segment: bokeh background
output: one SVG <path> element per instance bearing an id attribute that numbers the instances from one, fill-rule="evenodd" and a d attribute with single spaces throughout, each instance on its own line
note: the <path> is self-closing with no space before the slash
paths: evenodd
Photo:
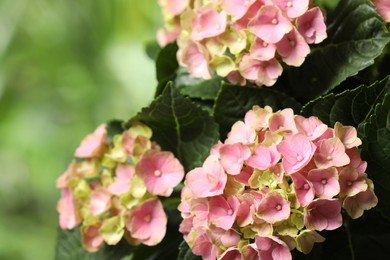
<path id="1" fill-rule="evenodd" d="M 153 40 L 162 19 L 155 0 L 85 0 L 81 1 L 59 0 L 0 0 L 0 259 L 54 259 L 57 223 L 56 203 L 59 197 L 59 192 L 55 187 L 55 181 L 66 168 L 71 159 L 74 150 L 85 135 L 93 131 L 97 125 L 110 119 L 128 119 L 143 107 L 151 102 L 156 83 L 154 65 L 152 61 L 146 56 L 144 46 L 146 41 Z"/>

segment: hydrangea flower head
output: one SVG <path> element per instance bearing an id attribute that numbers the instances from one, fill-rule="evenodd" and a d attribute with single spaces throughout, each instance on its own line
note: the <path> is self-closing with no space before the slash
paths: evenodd
<path id="1" fill-rule="evenodd" d="M 57 181 L 57 187 L 62 189 L 62 194 L 57 206 L 60 217 L 60 228 L 65 229 L 71 229 L 81 224 L 82 243 L 85 249 L 90 252 L 97 252 L 103 244 L 114 245 L 124 238 L 131 244 L 157 245 L 164 237 L 166 232 L 167 216 L 158 196 L 168 197 L 184 177 L 184 168 L 172 153 L 160 150 L 159 146 L 150 140 L 152 133 L 151 128 L 139 123 L 135 123 L 129 129 L 120 134 L 115 135 L 112 142 L 108 142 L 106 126 L 101 124 L 94 132 L 85 138 L 75 152 L 76 159 L 71 162 L 67 170 Z"/>
<path id="2" fill-rule="evenodd" d="M 180 230 L 193 253 L 207 259 L 273 259 L 277 260 L 292 259 L 291 250 L 296 249 L 306 254 L 310 253 L 315 243 L 319 243 L 325 240 L 317 231 L 338 229 L 342 224 L 342 208 L 353 218 L 361 217 L 363 212 L 375 206 L 378 202 L 372 182 L 364 171 L 367 165 L 361 158 L 357 146 L 361 144 L 354 128 L 336 122 L 334 129 L 327 126 L 316 117 L 307 118 L 295 114 L 291 108 L 273 112 L 270 107 L 261 108 L 256 106 L 246 113 L 244 121 L 235 122 L 224 143 L 220 142 L 213 147 L 203 166 L 192 170 L 186 175 L 185 184 L 182 193 L 182 202 L 179 207 L 183 218 Z"/>
<path id="3" fill-rule="evenodd" d="M 323 13 L 318 7 L 312 6 L 312 0 L 227 0 L 197 1 L 159 0 L 165 20 L 165 27 L 158 32 L 158 41 L 161 47 L 176 40 L 179 47 L 177 57 L 180 65 L 186 68 L 192 76 L 207 79 L 211 78 L 211 71 L 215 71 L 219 76 L 227 78 L 231 83 L 243 85 L 248 81 L 260 86 L 273 86 L 283 71 L 282 62 L 290 66 L 300 66 L 310 52 L 309 44 L 317 44 L 323 41 L 327 36 Z"/>

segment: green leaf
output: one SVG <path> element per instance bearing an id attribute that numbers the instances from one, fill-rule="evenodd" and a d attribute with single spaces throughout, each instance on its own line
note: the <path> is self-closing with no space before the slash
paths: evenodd
<path id="1" fill-rule="evenodd" d="M 166 82 L 175 78 L 176 74 L 176 72 L 179 66 L 176 58 L 176 54 L 178 49 L 178 47 L 176 43 L 170 43 L 162 49 L 160 51 L 158 54 L 156 61 L 156 74 L 158 82 Z"/>
<path id="2" fill-rule="evenodd" d="M 161 48 L 157 42 L 158 41 L 153 40 L 148 42 L 145 45 L 145 49 L 146 53 L 150 59 L 155 60 L 157 59 L 158 55 L 161 50 Z"/>
<path id="3" fill-rule="evenodd" d="M 182 241 L 182 242 L 179 247 L 179 255 L 177 259 L 178 260 L 198 260 L 202 259 L 200 256 L 194 255 L 188 245 L 185 241 Z"/>
<path id="4" fill-rule="evenodd" d="M 90 253 L 85 250 L 82 246 L 81 239 L 81 235 L 78 227 L 71 230 L 63 230 L 59 228 L 58 231 L 56 251 L 55 258 L 57 260 L 95 260 L 118 259 L 123 259 L 133 251 L 134 247 L 130 245 L 123 239 L 115 246 L 111 246 L 105 245 L 99 251 L 95 253 Z"/>
<path id="5" fill-rule="evenodd" d="M 390 40 L 390 34 L 387 29 L 383 20 L 379 17 L 375 8 L 370 0 L 341 0 L 334 13 L 334 17 L 329 17 L 328 38 L 321 46 L 314 49 L 307 57 L 303 65 L 298 68 L 291 68 L 287 74 L 292 89 L 296 98 L 304 100 L 309 100 L 327 92 L 338 85 L 347 78 L 356 74 L 360 71 L 374 63 L 374 59 L 379 56 L 386 45 Z"/>
<path id="6" fill-rule="evenodd" d="M 366 135 L 363 141 L 364 144 L 362 152 L 362 158 L 368 162 L 368 167 L 366 171 L 369 177 L 373 180 L 375 187 L 375 192 L 378 198 L 378 207 L 381 211 L 383 215 L 390 219 L 390 94 L 386 94 L 382 103 L 377 105 L 374 113 L 371 117 L 365 128 L 365 133 Z"/>
<path id="7" fill-rule="evenodd" d="M 179 67 L 176 56 L 178 49 L 178 45 L 174 42 L 167 45 L 162 49 L 160 51 L 156 59 L 156 75 L 158 83 L 156 90 L 155 97 L 158 97 L 162 93 L 168 82 L 174 80 L 176 77 L 177 70 Z"/>
<path id="8" fill-rule="evenodd" d="M 301 114 L 307 117 L 312 116 L 317 116 L 322 121 L 329 126 L 333 126 L 338 121 L 345 125 L 350 125 L 356 127 L 360 125 L 364 126 L 367 120 L 373 111 L 376 104 L 382 101 L 385 94 L 390 92 L 390 78 L 389 76 L 381 81 L 376 82 L 369 86 L 362 85 L 352 90 L 347 90 L 344 92 L 336 95 L 332 93 L 318 98 L 310 102 L 303 107 L 301 111 Z"/>
<path id="9" fill-rule="evenodd" d="M 220 125 L 221 139 L 226 137 L 227 133 L 230 132 L 231 126 L 237 121 L 243 119 L 247 111 L 251 109 L 255 105 L 262 107 L 267 105 L 272 107 L 274 111 L 285 108 L 291 108 L 296 112 L 300 111 L 301 106 L 298 102 L 284 93 L 278 91 L 270 88 L 248 87 L 235 86 L 223 83 L 221 89 L 217 97 L 214 108 L 214 116 L 216 120 Z"/>
<path id="10" fill-rule="evenodd" d="M 200 78 L 195 78 L 191 76 L 185 68 L 179 68 L 177 72 L 177 76 L 174 82 L 176 87 L 179 89 L 182 94 L 190 97 L 199 99 L 204 100 L 214 100 L 217 95 L 221 85 L 222 80 L 220 77 L 216 76 L 209 80 L 205 80 Z"/>
<path id="11" fill-rule="evenodd" d="M 201 166 L 204 160 L 209 154 L 211 146 L 215 144 L 219 139 L 218 132 L 218 126 L 212 117 L 205 111 L 195 104 L 188 98 L 184 97 L 172 84 L 168 84 L 161 95 L 153 101 L 149 107 L 143 109 L 133 120 L 137 120 L 142 122 L 149 126 L 153 131 L 153 139 L 165 150 L 173 152 L 183 165 L 187 171 L 193 169 L 194 167 Z"/>
<path id="12" fill-rule="evenodd" d="M 122 134 L 125 129 L 124 130 L 123 123 L 125 123 L 121 120 L 111 120 L 106 123 L 107 137 L 108 137 L 107 140 L 108 143 L 112 143 L 115 135 Z"/>

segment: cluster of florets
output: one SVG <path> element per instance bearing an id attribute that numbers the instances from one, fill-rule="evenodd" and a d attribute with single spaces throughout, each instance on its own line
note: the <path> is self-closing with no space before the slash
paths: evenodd
<path id="1" fill-rule="evenodd" d="M 81 230 L 82 242 L 85 249 L 91 252 L 97 251 L 105 242 L 110 245 L 115 245 L 124 237 L 131 244 L 143 244 L 151 246 L 160 242 L 166 234 L 167 217 L 164 211 L 163 206 L 158 196 L 170 197 L 175 186 L 180 183 L 184 176 L 184 168 L 172 153 L 160 150 L 159 146 L 150 140 L 152 133 L 151 129 L 144 125 L 137 123 L 121 134 L 115 135 L 111 141 L 108 137 L 105 125 L 101 125 L 91 134 L 84 139 L 74 153 L 75 158 L 64 173 L 57 181 L 57 187 L 62 189 L 62 194 L 57 206 L 60 217 L 60 228 L 65 229 L 71 229 L 81 224 Z"/>
<path id="2" fill-rule="evenodd" d="M 211 70 L 215 71 L 220 77 L 226 77 L 231 83 L 245 85 L 247 80 L 259 86 L 273 86 L 283 70 L 281 61 L 290 66 L 301 66 L 311 49 L 308 44 L 319 43 L 327 37 L 323 14 L 318 7 L 312 7 L 311 0 L 159 0 L 166 21 L 165 28 L 159 31 L 157 37 L 159 42 L 162 46 L 177 39 L 179 49 L 177 56 L 180 65 L 186 68 L 192 76 L 207 79 L 211 79 Z"/>
<path id="3" fill-rule="evenodd" d="M 245 115 L 245 119 L 234 124 L 225 142 L 215 145 L 202 167 L 195 168 L 186 175 L 185 185 L 182 191 L 182 202 L 179 206 L 183 219 L 180 229 L 193 252 L 205 259 L 291 259 L 291 251 L 295 248 L 304 253 L 309 253 L 315 242 L 321 242 L 325 240 L 317 231 L 338 229 L 342 224 L 342 208 L 354 219 L 360 217 L 364 211 L 377 205 L 377 198 L 373 191 L 373 184 L 365 172 L 367 163 L 362 161 L 357 147 L 361 144 L 355 128 L 336 123 L 333 129 L 325 125 L 316 117 L 305 118 L 299 115 L 294 115 L 292 109 L 286 109 L 273 113 L 270 107 L 261 108 L 256 106 Z"/>
<path id="4" fill-rule="evenodd" d="M 375 5 L 379 14 L 384 20 L 385 22 L 390 23 L 390 1 L 386 0 L 373 0 L 373 2 Z"/>

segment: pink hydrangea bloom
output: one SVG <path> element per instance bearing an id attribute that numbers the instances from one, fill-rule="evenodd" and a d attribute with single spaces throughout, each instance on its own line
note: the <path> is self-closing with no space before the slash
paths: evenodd
<path id="1" fill-rule="evenodd" d="M 364 173 L 358 173 L 354 168 L 350 167 L 345 167 L 339 172 L 340 194 L 342 196 L 346 196 L 350 197 L 355 195 L 363 191 L 367 190 L 368 186 L 366 179 L 366 174 Z"/>
<path id="2" fill-rule="evenodd" d="M 296 133 L 297 131 L 294 118 L 294 113 L 292 109 L 291 108 L 287 108 L 273 114 L 269 119 L 269 128 L 271 132 L 283 132 Z"/>
<path id="3" fill-rule="evenodd" d="M 225 30 L 226 26 L 226 22 L 227 16 L 225 11 L 219 12 L 212 8 L 205 7 L 196 11 L 194 19 L 192 21 L 192 32 L 191 36 L 193 40 L 198 41 L 207 38 L 213 37 L 222 34 Z"/>
<path id="4" fill-rule="evenodd" d="M 177 54 L 177 58 L 181 66 L 186 67 L 191 74 L 195 77 L 199 78 L 210 79 L 211 77 L 211 73 L 208 64 L 208 57 L 206 49 L 195 42 L 188 42 L 185 47 L 180 49 Z"/>
<path id="5" fill-rule="evenodd" d="M 210 212 L 210 206 L 211 206 L 207 198 L 200 198 L 198 199 L 192 200 L 190 204 L 190 211 L 193 216 L 192 226 L 195 228 L 200 227 L 202 227 L 208 224 L 209 220 Z M 213 212 L 216 213 L 216 211 Z"/>
<path id="6" fill-rule="evenodd" d="M 89 226 L 83 227 L 81 230 L 82 243 L 85 249 L 90 252 L 96 252 L 100 249 L 103 244 L 104 240 L 102 236 L 99 234 L 99 230 L 101 226 L 101 222 L 97 222 L 99 223 Z"/>
<path id="7" fill-rule="evenodd" d="M 338 180 L 338 172 L 336 168 L 332 167 L 331 168 L 325 169 L 315 169 L 311 170 L 308 174 L 308 179 L 313 185 L 315 193 L 319 198 L 330 199 L 339 194 L 340 190 L 340 186 Z"/>
<path id="8" fill-rule="evenodd" d="M 256 133 L 254 129 L 248 126 L 248 125 L 241 121 L 237 121 L 232 127 L 232 129 L 228 136 L 227 140 L 224 142 L 229 144 L 234 143 L 238 143 L 249 144 L 254 142 L 256 137 Z"/>
<path id="9" fill-rule="evenodd" d="M 324 230 L 332 230 L 336 229 L 342 225 L 341 207 L 340 202 L 336 199 L 316 199 L 308 205 L 305 209 L 304 221 L 305 225 L 308 229 L 321 231 Z"/>
<path id="10" fill-rule="evenodd" d="M 280 193 L 276 192 L 270 192 L 266 194 L 266 195 L 262 200 L 257 210 L 257 215 L 262 219 L 269 223 L 273 224 L 280 221 L 287 219 L 290 215 L 290 206 L 289 202 L 285 199 L 283 197 Z"/>
<path id="11" fill-rule="evenodd" d="M 308 44 L 316 43 L 316 44 L 321 42 L 327 38 L 326 27 L 323 15 L 321 11 L 318 7 L 314 7 L 301 16 L 297 18 L 297 28 L 299 32 L 304 38 Z"/>
<path id="12" fill-rule="evenodd" d="M 346 152 L 348 156 L 350 159 L 350 166 L 355 169 L 356 169 L 358 173 L 364 173 L 367 167 L 367 162 L 363 161 L 362 160 L 360 156 L 359 150 L 355 147 L 354 148 L 348 149 Z"/>
<path id="13" fill-rule="evenodd" d="M 240 203 L 237 211 L 237 215 L 236 220 L 238 225 L 242 227 L 242 226 L 246 226 L 252 224 L 254 221 L 254 215 L 258 207 L 258 203 L 256 199 L 252 194 L 248 193 L 244 193 L 239 197 Z"/>
<path id="14" fill-rule="evenodd" d="M 243 258 L 243 257 L 239 249 L 235 247 L 230 247 L 232 248 L 228 248 L 220 257 L 219 260 L 242 260 Z"/>
<path id="15" fill-rule="evenodd" d="M 115 135 L 108 139 L 105 126 L 101 125 L 94 133 L 87 136 L 76 151 L 74 156 L 86 158 L 83 160 L 73 160 L 64 174 L 57 179 L 57 187 L 63 190 L 57 205 L 61 229 L 71 229 L 81 224 L 82 245 L 89 252 L 97 252 L 104 244 L 115 245 L 125 237 L 128 243 L 136 245 L 142 243 L 148 245 L 154 245 L 160 242 L 165 235 L 167 219 L 161 203 L 157 195 L 169 196 L 176 185 L 180 183 L 184 175 L 184 168 L 172 153 L 162 151 L 159 145 L 151 141 L 152 130 L 141 123 L 133 122 L 128 130 Z M 182 203 L 183 215 L 190 214 L 190 204 Z"/>
<path id="16" fill-rule="evenodd" d="M 324 124 L 316 117 L 313 116 L 308 118 L 307 119 L 302 116 L 297 115 L 295 118 L 296 128 L 297 126 L 298 132 L 305 134 L 311 141 L 312 141 L 318 138 L 323 134 L 324 134 L 328 127 Z"/>
<path id="17" fill-rule="evenodd" d="M 258 131 L 269 126 L 269 120 L 272 115 L 272 108 L 268 106 L 265 106 L 265 108 L 260 108 L 259 106 L 255 106 L 245 114 L 245 118 L 244 120 L 246 125 L 249 125 L 253 130 L 254 128 L 257 132 Z"/>
<path id="18" fill-rule="evenodd" d="M 318 43 L 326 38 L 326 27 L 323 14 L 319 8 L 313 7 L 313 0 L 228 0 L 195 1 L 159 0 L 159 3 L 163 10 L 165 25 L 163 29 L 158 31 L 158 41 L 162 47 L 176 38 L 179 48 L 177 56 L 180 65 L 187 68 L 191 76 L 210 79 L 212 70 L 221 77 L 226 77 L 231 83 L 243 86 L 249 82 L 261 86 L 273 86 L 284 69 L 280 63 L 284 61 L 287 65 L 300 66 L 310 51 L 308 44 Z"/>
<path id="19" fill-rule="evenodd" d="M 338 137 L 322 140 L 319 145 L 319 149 L 314 156 L 315 164 L 320 168 L 328 168 L 333 166 L 340 167 L 349 164 L 350 160 L 348 156 L 345 152 L 345 148 L 343 144 Z"/>
<path id="20" fill-rule="evenodd" d="M 222 166 L 227 173 L 232 175 L 236 175 L 240 173 L 244 163 L 249 157 L 251 153 L 250 149 L 247 146 L 240 143 L 236 143 L 234 144 L 226 144 L 221 147 L 219 153 L 220 151 L 220 161 Z"/>
<path id="21" fill-rule="evenodd" d="M 295 173 L 290 176 L 293 181 L 297 198 L 301 206 L 305 207 L 313 201 L 315 193 L 314 194 L 313 184 L 309 181 L 302 175 L 299 173 Z"/>
<path id="22" fill-rule="evenodd" d="M 276 44 L 278 54 L 282 57 L 283 61 L 288 65 L 297 67 L 301 65 L 304 61 L 306 56 L 310 53 L 310 48 L 304 39 L 298 31 L 294 28 L 288 33 L 278 42 Z"/>
<path id="23" fill-rule="evenodd" d="M 386 22 L 390 22 L 390 5 L 389 1 L 385 0 L 373 0 L 373 2 L 377 8 L 378 13 L 380 14 L 385 21 Z"/>
<path id="24" fill-rule="evenodd" d="M 227 180 L 227 176 L 224 171 L 223 167 L 220 164 L 218 158 L 213 156 L 209 156 L 204 163 L 203 167 L 196 168 L 188 173 L 187 172 L 185 183 L 194 195 L 199 198 L 204 197 L 213 196 L 222 194 Z"/>
<path id="25" fill-rule="evenodd" d="M 202 166 L 191 171 L 187 174 L 179 208 L 184 219 L 180 228 L 186 241 L 194 253 L 208 259 L 291 259 L 290 250 L 296 249 L 306 254 L 312 250 L 314 243 L 323 242 L 324 238 L 315 231 L 336 229 L 342 224 L 341 205 L 353 217 L 358 217 L 366 210 L 375 206 L 377 202 L 372 183 L 364 172 L 367 165 L 361 158 L 357 148 L 358 142 L 343 142 L 339 139 L 350 140 L 347 136 L 356 136 L 342 133 L 354 133 L 355 130 L 346 126 L 336 125 L 339 129 L 334 131 L 315 117 L 305 118 L 294 114 L 292 108 L 274 112 L 270 107 L 262 108 L 256 106 L 246 113 L 244 121 L 238 121 L 234 124 L 225 142 L 220 142 L 211 148 L 210 155 Z M 254 237 L 257 243 L 249 243 Z M 345 148 L 349 143 L 351 148 Z"/>
<path id="26" fill-rule="evenodd" d="M 302 16 L 307 11 L 309 3 L 309 0 L 274 0 L 275 4 L 277 4 L 279 8 L 281 8 L 289 18 L 296 18 Z"/>
<path id="27" fill-rule="evenodd" d="M 89 204 L 90 209 L 93 215 L 95 216 L 99 215 L 103 213 L 109 209 L 111 205 L 111 198 L 110 194 L 106 189 L 102 188 L 98 188 L 92 192 Z"/>
<path id="28" fill-rule="evenodd" d="M 131 210 L 129 215 L 126 220 L 126 227 L 131 233 L 132 237 L 138 239 L 146 245 L 152 246 L 158 244 L 164 237 L 166 232 L 167 218 L 162 206 L 161 202 L 157 199 L 149 199 L 144 202 L 136 206 Z"/>
<path id="29" fill-rule="evenodd" d="M 264 41 L 259 38 L 256 38 L 256 39 L 252 45 L 250 51 L 250 56 L 257 60 L 264 61 L 270 60 L 275 57 L 276 49 L 276 45 L 271 43 L 268 43 Z"/>
<path id="30" fill-rule="evenodd" d="M 267 5 L 261 8 L 258 12 L 256 16 L 251 20 L 248 26 L 249 30 L 258 37 L 264 41 L 268 43 L 276 43 L 280 41 L 286 33 L 292 30 L 293 26 L 288 18 L 285 17 L 281 11 L 277 6 Z"/>
<path id="31" fill-rule="evenodd" d="M 207 260 L 215 260 L 217 256 L 218 247 L 214 244 L 213 243 L 210 236 L 205 232 L 199 232 L 198 230 L 197 234 L 198 233 L 194 242 L 192 248 L 193 253 L 197 255 L 202 256 L 202 259 Z"/>
<path id="32" fill-rule="evenodd" d="M 288 247 L 285 242 L 284 242 L 280 239 L 277 237 L 273 236 L 257 235 L 255 238 L 255 242 L 258 249 L 260 259 L 267 259 L 284 260 L 288 260 L 292 259 L 292 256 Z"/>
<path id="33" fill-rule="evenodd" d="M 239 1 L 233 0 L 222 0 L 222 8 L 231 16 L 233 21 L 235 21 L 243 17 L 247 12 L 249 8 L 256 0 Z"/>
<path id="34" fill-rule="evenodd" d="M 80 145 L 76 150 L 74 154 L 75 157 L 86 158 L 91 158 L 98 157 L 102 155 L 104 151 L 104 148 L 107 136 L 106 129 L 104 124 L 102 124 L 91 134 L 84 138 Z"/>
<path id="35" fill-rule="evenodd" d="M 174 15 L 173 16 L 181 14 L 188 5 L 189 4 L 189 0 L 158 0 L 159 5 L 163 8 L 165 12 L 166 12 L 170 15 Z"/>
<path id="36" fill-rule="evenodd" d="M 81 221 L 80 217 L 75 208 L 75 206 L 73 203 L 73 196 L 70 190 L 71 189 L 66 188 L 62 190 L 62 194 L 60 199 L 58 202 L 57 207 L 57 211 L 58 211 L 60 215 L 60 219 L 59 224 L 62 229 L 71 229 L 77 226 Z"/>
<path id="37" fill-rule="evenodd" d="M 304 134 L 298 134 L 293 136 L 286 136 L 286 139 L 281 142 L 277 147 L 279 152 L 282 154 L 283 158 L 282 160 L 284 169 L 285 169 L 286 173 L 290 174 L 296 172 L 300 170 L 305 166 L 306 166 L 313 156 L 316 149 L 316 147 Z"/>
<path id="38" fill-rule="evenodd" d="M 239 70 L 242 75 L 247 79 L 255 81 L 259 85 L 272 86 L 276 82 L 277 78 L 281 75 L 282 71 L 282 67 L 276 59 L 272 59 L 265 61 L 258 60 L 248 55 L 244 55 L 239 65 Z"/>
<path id="39" fill-rule="evenodd" d="M 153 152 L 145 155 L 137 164 L 136 173 L 140 175 L 144 181 L 147 188 L 149 192 L 153 194 L 167 197 L 170 196 L 173 191 L 173 188 L 180 183 L 184 176 L 184 168 L 171 152 Z"/>
<path id="40" fill-rule="evenodd" d="M 376 206 L 378 202 L 378 199 L 375 194 L 371 188 L 368 188 L 367 190 L 360 192 L 352 197 L 348 197 L 344 200 L 343 204 L 343 208 L 348 212 L 352 219 L 356 219 L 362 216 L 364 211 L 364 210 L 368 210 Z"/>
<path id="41" fill-rule="evenodd" d="M 260 169 L 261 170 L 265 170 L 278 163 L 281 158 L 281 155 L 277 150 L 275 145 L 268 147 L 262 145 L 258 145 L 255 149 L 253 154 L 248 160 L 248 165 L 254 168 Z"/>
<path id="42" fill-rule="evenodd" d="M 209 218 L 210 222 L 216 226 L 226 230 L 230 229 L 233 225 L 236 217 L 239 205 L 239 201 L 236 197 L 232 196 L 228 197 L 227 199 L 222 196 L 217 196 L 210 198 L 210 209 Z"/>
<path id="43" fill-rule="evenodd" d="M 359 146 L 362 144 L 361 140 L 357 136 L 357 131 L 354 127 L 348 126 L 343 126 L 341 123 L 337 122 L 336 123 L 334 127 L 334 131 L 335 136 L 339 138 L 344 145 L 346 149 L 348 149 Z"/>
<path id="44" fill-rule="evenodd" d="M 115 180 L 108 188 L 111 193 L 118 196 L 126 192 L 130 189 L 130 182 L 135 172 L 134 166 L 130 165 L 127 165 L 119 164 L 115 170 L 116 176 Z"/>

